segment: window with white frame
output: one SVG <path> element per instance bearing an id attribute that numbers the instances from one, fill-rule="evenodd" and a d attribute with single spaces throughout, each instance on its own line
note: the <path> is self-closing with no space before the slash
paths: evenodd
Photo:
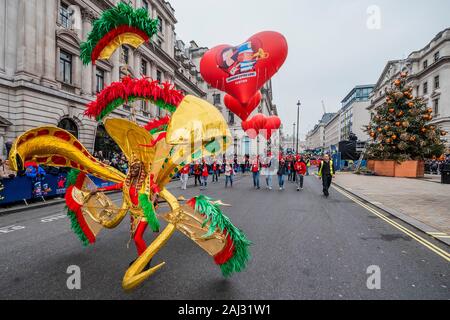
<path id="1" fill-rule="evenodd" d="M 59 20 L 62 26 L 67 29 L 71 28 L 72 24 L 71 17 L 72 13 L 70 7 L 69 9 L 69 5 L 63 2 L 62 1 L 60 5 L 59 16 Z"/>
<path id="2" fill-rule="evenodd" d="M 60 80 L 64 82 L 65 83 L 71 84 L 72 82 L 72 55 L 62 50 L 60 52 L 60 63 L 59 67 L 60 75 Z"/>

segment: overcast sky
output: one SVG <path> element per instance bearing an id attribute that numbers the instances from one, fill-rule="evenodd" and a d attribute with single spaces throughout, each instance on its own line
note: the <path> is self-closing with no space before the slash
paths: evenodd
<path id="1" fill-rule="evenodd" d="M 278 31 L 286 36 L 289 47 L 289 55 L 281 70 L 273 78 L 274 103 L 278 106 L 279 113 L 284 125 L 286 133 L 291 134 L 297 110 L 296 103 L 299 98 L 302 104 L 301 111 L 300 130 L 302 138 L 316 124 L 323 114 L 321 100 L 325 103 L 327 112 L 337 111 L 341 106 L 340 102 L 355 85 L 376 83 L 385 65 L 388 60 L 404 58 L 413 51 L 421 49 L 440 31 L 450 26 L 450 0 L 411 1 L 403 0 L 323 0 L 319 1 L 291 0 L 170 0 L 178 20 L 176 31 L 179 37 L 187 44 L 194 39 L 199 46 L 211 47 L 223 43 L 238 45 L 255 33 L 267 30 Z M 376 16 L 366 13 L 371 5 L 376 5 L 380 12 L 380 29 L 367 28 L 367 20 Z"/>

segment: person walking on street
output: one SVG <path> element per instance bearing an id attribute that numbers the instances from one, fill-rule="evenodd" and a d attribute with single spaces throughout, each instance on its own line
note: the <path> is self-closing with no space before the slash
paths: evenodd
<path id="1" fill-rule="evenodd" d="M 284 191 L 284 187 L 285 177 L 284 177 L 287 173 L 287 164 L 284 159 L 281 159 L 279 163 L 279 167 L 277 172 L 278 178 L 279 189 Z"/>
<path id="2" fill-rule="evenodd" d="M 215 159 L 212 165 L 212 173 L 213 171 L 212 182 L 215 183 L 213 182 L 218 182 L 219 172 L 220 168 L 216 160 Z"/>
<path id="3" fill-rule="evenodd" d="M 257 156 L 254 160 L 252 164 L 251 168 L 253 179 L 254 188 L 256 189 L 260 189 L 260 165 L 259 156 Z"/>
<path id="4" fill-rule="evenodd" d="M 295 164 L 294 167 L 296 175 L 297 191 L 303 190 L 304 177 L 307 171 L 307 166 L 305 162 L 304 161 L 302 156 L 298 156 Z"/>
<path id="5" fill-rule="evenodd" d="M 330 160 L 330 156 L 327 154 L 325 154 L 322 162 L 320 163 L 318 175 L 322 180 L 323 186 L 323 192 L 326 197 L 330 196 L 329 195 L 329 187 L 331 186 L 332 180 L 335 174 L 335 169 L 334 164 L 332 160 Z"/>
<path id="6" fill-rule="evenodd" d="M 307 157 L 306 162 L 306 176 L 309 176 L 309 171 L 311 164 L 310 157 Z"/>
<path id="7" fill-rule="evenodd" d="M 194 167 L 193 172 L 194 170 L 195 185 L 196 187 L 199 183 L 201 186 L 201 167 L 199 163 L 197 161 L 194 165 Z"/>
<path id="8" fill-rule="evenodd" d="M 205 160 L 203 160 L 201 170 L 201 190 L 203 190 L 207 189 L 207 183 L 209 175 L 209 167 Z"/>
<path id="9" fill-rule="evenodd" d="M 231 163 L 227 163 L 225 166 L 225 179 L 226 177 L 225 184 L 225 188 L 229 187 L 228 186 L 228 184 L 229 182 L 232 189 L 233 185 L 233 181 L 234 171 L 233 166 Z"/>
<path id="10" fill-rule="evenodd" d="M 286 158 L 286 164 L 288 179 L 289 182 L 293 180 L 292 178 L 293 166 L 291 159 L 291 157 L 289 156 L 287 157 Z"/>
<path id="11" fill-rule="evenodd" d="M 187 189 L 187 185 L 189 176 L 190 169 L 190 165 L 187 165 L 183 167 L 180 173 L 181 188 L 182 190 L 186 190 Z"/>
<path id="12" fill-rule="evenodd" d="M 267 157 L 265 159 L 262 164 L 262 175 L 264 175 L 265 176 L 266 186 L 267 189 L 272 190 L 272 174 L 271 169 L 273 161 L 271 153 L 267 153 Z"/>

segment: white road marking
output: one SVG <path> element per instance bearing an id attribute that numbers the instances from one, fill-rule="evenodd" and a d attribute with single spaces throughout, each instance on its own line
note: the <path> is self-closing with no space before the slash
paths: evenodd
<path id="1" fill-rule="evenodd" d="M 41 221 L 43 223 L 53 222 L 54 221 L 66 218 L 66 215 L 64 214 L 57 214 L 59 215 L 55 215 L 47 217 L 42 218 Z"/>
<path id="2" fill-rule="evenodd" d="M 12 226 L 8 226 L 0 228 L 0 234 L 5 234 L 10 233 L 16 231 L 25 229 L 25 226 L 15 225 L 10 225 Z"/>

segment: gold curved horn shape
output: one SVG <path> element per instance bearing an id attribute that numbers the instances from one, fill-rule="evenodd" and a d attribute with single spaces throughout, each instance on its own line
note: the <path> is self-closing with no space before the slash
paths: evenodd
<path id="1" fill-rule="evenodd" d="M 133 290 L 165 265 L 165 261 L 146 271 L 143 271 L 146 266 L 156 254 L 168 241 L 176 230 L 176 225 L 169 223 L 161 233 L 150 245 L 146 250 L 131 266 L 127 271 L 123 279 L 122 286 L 124 290 L 129 291 Z M 180 207 L 178 200 L 167 189 L 163 189 L 160 194 L 163 199 L 167 201 L 172 210 L 176 212 Z"/>

